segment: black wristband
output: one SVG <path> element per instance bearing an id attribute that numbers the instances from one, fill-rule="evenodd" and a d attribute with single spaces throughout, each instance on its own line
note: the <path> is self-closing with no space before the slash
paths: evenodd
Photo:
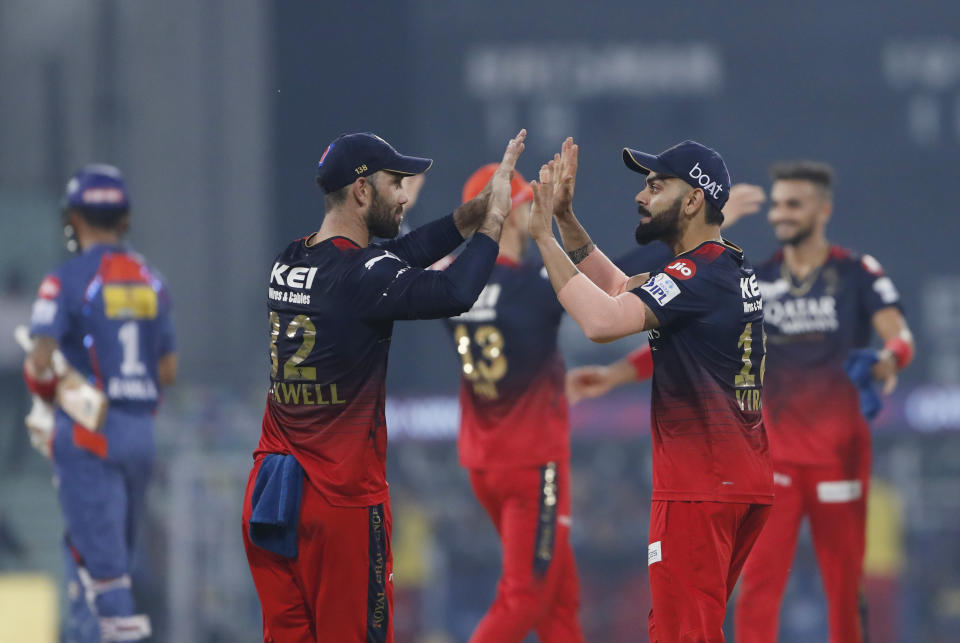
<path id="1" fill-rule="evenodd" d="M 596 247 L 592 241 L 583 246 L 572 251 L 568 251 L 567 254 L 571 261 L 576 265 L 583 261 Z"/>

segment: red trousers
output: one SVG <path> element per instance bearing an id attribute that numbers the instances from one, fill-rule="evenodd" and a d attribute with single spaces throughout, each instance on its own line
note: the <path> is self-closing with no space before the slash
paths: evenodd
<path id="1" fill-rule="evenodd" d="M 864 556 L 869 462 L 862 466 L 846 467 L 815 467 L 775 464 L 776 499 L 768 522 L 745 566 L 735 614 L 735 634 L 738 643 L 772 643 L 777 640 L 780 605 L 794 555 L 800 523 L 805 515 L 809 517 L 812 535 L 828 605 L 830 643 L 858 643 L 862 640 L 859 610 L 859 594 Z"/>
<path id="2" fill-rule="evenodd" d="M 569 540 L 571 502 L 569 464 L 564 462 L 548 464 L 542 467 L 478 470 L 470 469 L 470 479 L 477 498 L 488 513 L 500 537 L 503 551 L 502 572 L 494 602 L 471 636 L 471 643 L 519 643 L 534 630 L 542 643 L 581 643 L 583 638 L 578 617 L 579 585 L 573 552 Z"/>
<path id="3" fill-rule="evenodd" d="M 304 481 L 298 536 L 298 556 L 293 559 L 284 558 L 254 545 L 249 538 L 250 499 L 259 464 L 257 462 L 249 477 L 243 509 L 243 536 L 248 561 L 262 607 L 265 643 L 393 643 L 393 590 L 390 539 L 392 521 L 389 503 L 367 507 L 341 507 L 328 504 L 308 481 Z"/>
<path id="4" fill-rule="evenodd" d="M 722 643 L 724 639 L 722 628 L 728 600 L 750 551 L 758 537 L 770 511 L 770 505 L 717 502 L 653 501 L 651 509 L 648 564 L 652 606 L 649 617 L 649 641 L 659 643 Z"/>

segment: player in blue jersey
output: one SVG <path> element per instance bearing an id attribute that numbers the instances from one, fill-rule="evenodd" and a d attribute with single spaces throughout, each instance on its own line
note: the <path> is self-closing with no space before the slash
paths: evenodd
<path id="1" fill-rule="evenodd" d="M 503 222 L 510 209 L 510 177 L 526 136 L 523 130 L 508 145 L 500 165 L 485 190 L 449 215 L 397 238 L 407 202 L 403 177 L 426 172 L 432 160 L 401 155 L 383 139 L 370 133 L 346 134 L 333 141 L 319 161 L 318 182 L 325 194 L 325 214 L 319 230 L 290 244 L 275 260 L 269 274 L 267 293 L 271 385 L 243 506 L 243 534 L 247 556 L 263 610 L 265 642 L 328 641 L 344 643 L 393 642 L 391 516 L 385 469 L 387 435 L 384 412 L 387 359 L 394 320 L 449 317 L 469 310 L 486 282 L 495 261 Z M 472 236 L 454 266 L 443 272 L 426 269 Z"/>
<path id="2" fill-rule="evenodd" d="M 535 196 L 530 229 L 560 302 L 593 341 L 603 342 L 648 330 L 653 354 L 652 431 L 653 453 L 653 489 L 648 552 L 652 605 L 649 621 L 650 641 L 721 641 L 725 607 L 748 554 L 767 517 L 773 497 L 773 476 L 761 412 L 764 347 L 762 302 L 756 278 L 741 250 L 721 237 L 722 210 L 730 188 L 729 172 L 717 152 L 688 140 L 655 156 L 624 148 L 622 158 L 629 169 L 645 175 L 645 186 L 635 198 L 641 218 L 635 234 L 641 245 L 660 238 L 677 254 L 654 273 L 628 278 L 598 250 L 569 208 L 554 205 L 555 177 L 561 193 L 575 180 L 567 159 L 576 159 L 576 147 L 569 138 L 564 144 L 558 168 L 553 161 L 541 168 L 540 183 L 533 183 Z M 566 249 L 558 244 L 552 234 L 551 213 L 556 217 Z"/>
<path id="3" fill-rule="evenodd" d="M 29 391 L 45 399 L 54 400 L 58 384 L 53 365 L 60 356 L 91 385 L 105 393 L 109 406 L 102 427 L 86 428 L 65 412 L 68 402 L 58 405 L 50 448 L 66 530 L 64 542 L 70 610 L 64 638 L 69 642 L 136 641 L 150 636 L 149 616 L 138 612 L 132 597 L 130 571 L 136 523 L 144 507 L 146 489 L 154 457 L 153 417 L 163 388 L 174 382 L 177 366 L 169 296 L 161 278 L 146 265 L 145 260 L 122 242 L 129 225 L 129 198 L 120 172 L 110 165 L 88 165 L 76 173 L 67 184 L 64 217 L 71 244 L 79 253 L 45 277 L 33 308 L 30 331 L 34 343 L 24 368 Z"/>

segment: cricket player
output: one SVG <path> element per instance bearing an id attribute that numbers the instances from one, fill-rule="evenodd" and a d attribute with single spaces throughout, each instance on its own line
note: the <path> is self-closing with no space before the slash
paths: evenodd
<path id="1" fill-rule="evenodd" d="M 129 226 L 129 196 L 119 169 L 108 165 L 88 165 L 76 173 L 66 186 L 64 221 L 71 247 L 80 253 L 43 278 L 33 309 L 30 330 L 34 345 L 23 366 L 28 388 L 35 395 L 52 402 L 59 386 L 52 363 L 61 353 L 67 364 L 107 397 L 109 405 L 102 427 L 90 431 L 69 415 L 65 404 L 57 407 L 50 449 L 66 532 L 64 539 L 69 616 L 64 639 L 71 642 L 139 641 L 151 635 L 149 616 L 135 609 L 130 574 L 136 523 L 144 507 L 146 488 L 154 458 L 153 418 L 162 389 L 175 381 L 177 365 L 170 299 L 162 279 L 122 241 Z"/>
<path id="2" fill-rule="evenodd" d="M 833 169 L 822 163 L 804 161 L 775 164 L 772 169 L 771 207 L 768 218 L 782 249 L 756 269 L 764 302 L 768 352 L 764 415 L 773 459 L 776 497 L 769 519 L 746 564 L 736 608 L 735 633 L 739 643 L 771 643 L 777 639 L 779 607 L 794 555 L 801 520 L 808 517 L 828 604 L 829 640 L 833 643 L 859 643 L 863 638 L 858 603 L 865 543 L 866 502 L 870 469 L 871 441 L 868 423 L 861 412 L 859 391 L 843 369 L 850 352 L 867 347 L 875 331 L 885 348 L 872 354 L 872 374 L 889 394 L 896 385 L 896 374 L 910 363 L 914 350 L 912 336 L 902 314 L 897 289 L 876 260 L 829 243 L 825 229 L 832 213 Z"/>
<path id="3" fill-rule="evenodd" d="M 761 414 L 764 350 L 762 301 L 755 274 L 739 248 L 721 238 L 722 209 L 730 189 L 729 173 L 720 155 L 697 142 L 685 141 L 656 156 L 625 148 L 622 156 L 627 167 L 646 176 L 646 186 L 635 196 L 641 218 L 635 234 L 639 244 L 662 238 L 677 255 L 656 272 L 629 278 L 598 250 L 574 215 L 568 200 L 575 178 L 577 148 L 571 138 L 564 142 L 558 167 L 554 160 L 541 168 L 539 184 L 535 182 L 530 232 L 538 247 L 559 300 L 592 341 L 604 342 L 648 330 L 653 354 L 652 431 L 654 475 L 648 553 L 652 606 L 649 618 L 650 641 L 721 641 L 725 607 L 747 556 L 766 519 L 773 496 L 773 474 Z M 557 219 L 566 251 L 553 238 L 551 211 Z"/>
<path id="4" fill-rule="evenodd" d="M 397 239 L 406 201 L 403 177 L 426 172 L 432 160 L 402 155 L 379 136 L 367 133 L 346 134 L 333 141 L 319 161 L 317 184 L 324 190 L 326 212 L 319 230 L 291 244 L 278 255 L 270 271 L 267 295 L 271 385 L 243 508 L 243 535 L 250 568 L 263 609 L 264 642 L 393 642 L 391 516 L 385 469 L 387 435 L 384 416 L 387 359 L 394 319 L 444 318 L 468 311 L 486 284 L 495 261 L 503 222 L 510 210 L 510 178 L 527 132 L 523 130 L 508 144 L 499 167 L 482 193 L 450 214 Z M 473 235 L 456 262 L 446 272 L 425 270 Z M 371 244 L 373 235 L 388 240 Z"/>
<path id="5" fill-rule="evenodd" d="M 525 261 L 532 189 L 516 171 L 511 185 L 512 211 L 503 228 L 499 254 L 486 286 L 469 311 L 445 321 L 462 363 L 460 393 L 461 423 L 458 442 L 459 461 L 468 471 L 474 492 L 496 528 L 502 544 L 502 572 L 494 602 L 469 639 L 475 643 L 519 643 L 535 630 L 543 643 L 583 642 L 578 616 L 579 584 L 569 535 L 571 519 L 569 416 L 564 391 L 564 365 L 556 343 L 563 311 L 539 262 Z M 480 167 L 463 186 L 463 202 L 469 202 L 482 190 L 496 170 L 496 163 Z"/>

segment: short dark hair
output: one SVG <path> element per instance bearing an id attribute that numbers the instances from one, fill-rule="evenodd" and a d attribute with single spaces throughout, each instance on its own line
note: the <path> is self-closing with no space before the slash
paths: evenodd
<path id="1" fill-rule="evenodd" d="M 85 210 L 73 207 L 72 211 L 77 213 L 88 224 L 92 227 L 104 230 L 114 230 L 121 227 L 124 220 L 129 214 L 129 209 L 115 210 Z"/>
<path id="2" fill-rule="evenodd" d="M 348 194 L 352 184 L 350 184 L 333 192 L 325 193 L 324 198 L 325 206 L 325 210 L 329 211 L 330 210 L 345 203 Z M 319 184 L 319 178 L 318 180 L 318 186 Z"/>
<path id="3" fill-rule="evenodd" d="M 721 225 L 724 221 L 724 216 L 721 210 L 716 207 L 708 201 L 705 200 L 705 223 L 712 225 Z"/>
<path id="4" fill-rule="evenodd" d="M 795 161 L 784 161 L 773 164 L 770 169 L 770 174 L 773 181 L 782 180 L 800 180 L 809 182 L 827 192 L 831 192 L 835 179 L 834 170 L 829 164 L 821 162 L 808 160 L 799 160 Z"/>

